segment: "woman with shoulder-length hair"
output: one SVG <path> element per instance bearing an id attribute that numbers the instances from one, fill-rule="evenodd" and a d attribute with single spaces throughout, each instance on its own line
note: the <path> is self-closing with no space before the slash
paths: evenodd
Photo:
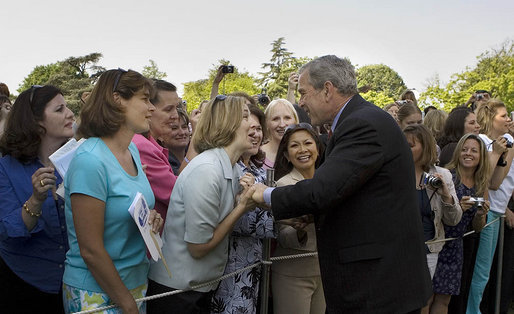
<path id="1" fill-rule="evenodd" d="M 491 179 L 489 193 L 490 209 L 487 215 L 487 221 L 488 223 L 498 218 L 502 215 L 511 216 L 512 212 L 506 209 L 514 189 L 514 167 L 512 167 L 512 162 L 514 151 L 508 143 L 513 141 L 511 128 L 512 128 L 511 120 L 504 103 L 498 100 L 493 99 L 482 105 L 477 110 L 477 118 L 481 128 L 480 138 L 484 141 L 489 152 L 490 166 L 494 171 Z M 483 292 L 488 281 L 493 259 L 497 244 L 500 222 L 496 221 L 481 231 L 479 246 L 470 289 L 467 305 L 467 313 L 479 313 L 480 307 Z M 507 222 L 513 217 L 507 217 Z"/>
<path id="2" fill-rule="evenodd" d="M 275 313 L 324 313 L 326 308 L 319 263 L 317 255 L 298 259 L 275 261 L 272 266 L 273 307 Z M 323 146 L 315 130 L 307 123 L 301 123 L 287 127 L 279 146 L 275 163 L 275 172 L 278 186 L 293 185 L 300 181 L 313 178 L 315 170 L 319 165 L 323 151 Z M 316 252 L 317 248 L 315 227 L 311 218 L 305 216 L 300 219 L 287 219 L 279 222 L 278 244 L 274 256 L 283 256 Z"/>
<path id="3" fill-rule="evenodd" d="M 464 295 L 468 294 L 471 274 L 476 252 L 475 248 L 478 243 L 475 237 L 469 236 L 463 239 L 464 233 L 473 229 L 479 233 L 485 224 L 487 211 L 489 210 L 488 191 L 490 172 L 487 150 L 484 143 L 476 134 L 469 133 L 464 135 L 456 145 L 452 160 L 447 166 L 452 175 L 457 196 L 463 212 L 460 222 L 454 226 L 444 225 L 445 237 L 457 239 L 446 242 L 438 257 L 437 267 L 433 278 L 434 302 L 432 307 L 435 313 L 447 313 L 449 304 L 453 296 Z M 484 200 L 476 201 L 477 197 Z"/>
<path id="4" fill-rule="evenodd" d="M 63 310 L 61 292 L 64 259 L 68 246 L 64 213 L 64 200 L 56 197 L 54 192 L 62 179 L 49 160 L 49 156 L 62 146 L 73 134 L 74 115 L 67 105 L 61 91 L 53 86 L 33 86 L 19 95 L 11 112 L 3 135 L 0 140 L 0 151 L 4 156 L 0 161 L 0 301 L 3 311 L 10 312 L 39 313 L 59 313 Z"/>
<path id="5" fill-rule="evenodd" d="M 273 217 L 270 211 L 257 207 L 239 218 L 229 236 L 229 246 L 228 261 L 223 274 L 227 274 L 259 262 L 262 258 L 263 238 L 275 238 L 275 232 Z M 233 313 L 245 308 L 247 314 L 256 313 L 259 298 L 260 266 L 241 272 L 239 276 L 233 276 L 222 280 L 212 300 L 211 313 Z M 230 94 L 237 95 L 245 98 L 250 111 L 250 135 L 252 147 L 243 153 L 237 164 L 243 173 L 249 173 L 253 175 L 256 183 L 266 183 L 266 172 L 263 166 L 265 156 L 260 147 L 264 136 L 265 116 L 262 110 L 256 106 L 252 97 L 242 92 Z"/>
<path id="6" fill-rule="evenodd" d="M 399 109 L 397 113 L 397 121 L 401 129 L 403 129 L 410 125 L 423 124 L 422 116 L 422 112 L 416 105 L 407 103 L 407 104 L 402 105 Z"/>
<path id="7" fill-rule="evenodd" d="M 274 167 L 274 163 L 279 145 L 286 128 L 290 125 L 299 123 L 298 115 L 293 105 L 287 99 L 278 99 L 271 101 L 264 111 L 266 118 L 266 128 L 268 136 L 268 142 L 262 146 L 262 149 L 266 155 L 264 163 L 264 168 L 266 169 Z"/>
<path id="8" fill-rule="evenodd" d="M 442 167 L 449 163 L 453 156 L 454 151 L 457 144 L 464 134 L 472 133 L 478 135 L 480 132 L 480 126 L 477 121 L 475 113 L 469 108 L 461 106 L 453 109 L 448 116 L 444 125 L 441 137 L 437 141 L 437 143 L 441 149 L 441 152 L 439 157 L 440 163 Z"/>
<path id="9" fill-rule="evenodd" d="M 137 313 L 144 310 L 144 304 L 136 304 L 134 299 L 144 297 L 147 287 L 147 277 L 149 266 L 144 241 L 128 210 L 138 192 L 144 195 L 149 208 L 153 208 L 155 201 L 150 185 L 143 171 L 137 147 L 131 142 L 134 134 L 148 131 L 150 118 L 154 109 L 149 100 L 153 91 L 151 82 L 136 71 L 119 69 L 106 71 L 102 74 L 83 107 L 80 114 L 80 123 L 78 131 L 87 140 L 78 148 L 65 177 L 66 218 L 70 248 L 66 256 L 66 263 L 63 281 L 65 312 L 75 312 L 104 306 L 114 303 L 125 313 Z M 162 220 L 155 210 L 151 210 L 148 221 L 156 233 L 162 225 Z"/>
<path id="10" fill-rule="evenodd" d="M 445 238 L 445 233 L 443 223 L 447 225 L 454 226 L 459 223 L 462 216 L 462 210 L 459 204 L 450 172 L 446 169 L 439 167 L 435 165 L 437 157 L 435 140 L 429 130 L 423 124 L 417 125 L 409 125 L 403 131 L 411 148 L 414 162 L 414 167 L 416 178 L 416 187 L 418 198 L 418 204 L 422 219 L 427 261 L 431 277 L 433 277 L 437 264 L 438 254 L 443 249 L 444 242 L 436 242 Z M 433 295 L 429 300 L 427 305 L 423 308 L 422 313 L 428 313 L 431 308 L 433 300 Z"/>
<path id="11" fill-rule="evenodd" d="M 221 276 L 227 263 L 228 245 L 228 236 L 237 220 L 250 209 L 256 207 L 250 197 L 255 189 L 249 187 L 253 182 L 253 178 L 248 173 L 240 179 L 241 172 L 237 162 L 243 153 L 252 147 L 250 135 L 250 113 L 243 97 L 218 95 L 205 106 L 192 139 L 193 144 L 198 154 L 183 170 L 177 180 L 171 196 L 163 236 L 164 245 L 162 249 L 172 275 L 170 279 L 162 261 L 151 265 L 149 295 L 180 289 L 185 289 Z M 148 302 L 148 313 L 169 313 L 170 309 L 178 313 L 209 313 L 211 299 L 216 287 L 212 285 Z M 240 191 L 240 182 L 245 188 L 234 208 L 236 196 Z"/>

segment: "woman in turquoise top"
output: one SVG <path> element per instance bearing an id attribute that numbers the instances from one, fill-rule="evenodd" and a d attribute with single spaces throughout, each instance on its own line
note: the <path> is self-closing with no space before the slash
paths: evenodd
<path id="1" fill-rule="evenodd" d="M 152 89 L 151 83 L 139 73 L 119 69 L 105 72 L 99 80 L 81 111 L 78 133 L 87 139 L 78 149 L 65 177 L 65 209 L 70 249 L 67 254 L 63 283 L 65 311 L 74 312 L 103 306 L 114 303 L 125 313 L 138 313 L 140 309 L 144 311 L 142 304 L 137 305 L 134 299 L 146 295 L 148 264 L 145 245 L 137 227 L 128 210 L 137 192 L 142 192 L 150 208 L 153 208 L 155 200 L 149 183 L 143 171 L 137 149 L 131 141 L 135 133 L 148 131 L 150 118 L 154 109 L 149 100 Z M 162 227 L 162 218 L 152 209 L 149 220 L 155 233 Z"/>

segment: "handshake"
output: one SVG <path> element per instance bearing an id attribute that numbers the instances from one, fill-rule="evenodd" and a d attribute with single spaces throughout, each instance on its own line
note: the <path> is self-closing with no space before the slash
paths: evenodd
<path id="1" fill-rule="evenodd" d="M 263 195 L 265 190 L 267 186 L 261 183 L 255 183 L 255 177 L 249 173 L 245 173 L 239 180 L 242 190 L 236 199 L 237 203 L 245 202 L 247 210 L 250 210 L 258 206 L 262 208 L 266 208 L 270 207 L 265 204 Z"/>
<path id="2" fill-rule="evenodd" d="M 241 177 L 239 181 L 243 189 L 239 196 L 238 204 L 244 202 L 245 207 L 247 211 L 252 210 L 257 206 L 264 209 L 269 209 L 269 205 L 265 203 L 264 198 L 264 191 L 269 187 L 261 183 L 255 183 L 255 179 L 251 174 L 247 173 Z M 300 217 L 285 219 L 276 222 L 281 224 L 288 225 L 298 230 L 303 230 L 306 226 L 314 221 L 314 220 L 312 215 L 305 215 Z"/>

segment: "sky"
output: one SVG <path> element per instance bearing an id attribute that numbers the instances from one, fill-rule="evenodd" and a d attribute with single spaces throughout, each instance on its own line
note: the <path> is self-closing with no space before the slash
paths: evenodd
<path id="1" fill-rule="evenodd" d="M 474 66 L 480 53 L 499 47 L 505 40 L 514 39 L 514 1 L 502 0 L 479 1 L 473 0 L 437 0 L 425 1 L 377 0 L 373 1 L 313 0 L 262 0 L 256 1 L 240 0 L 194 1 L 74 0 L 18 1 L 3 1 L 0 16 L 3 26 L 2 36 L 4 43 L 0 53 L 0 82 L 6 83 L 13 94 L 34 67 L 60 61 L 72 56 L 81 56 L 96 52 L 104 54 L 99 65 L 109 68 L 128 68 L 139 71 L 152 60 L 169 76 L 165 79 L 177 85 L 181 94 L 183 83 L 206 78 L 209 70 L 221 59 L 227 59 L 241 70 L 257 75 L 263 62 L 268 62 L 271 56 L 271 43 L 279 37 L 285 37 L 285 47 L 297 57 L 312 57 L 330 54 L 349 58 L 355 66 L 381 63 L 389 66 L 399 73 L 408 87 L 421 91 L 426 87 L 426 83 L 437 75 L 442 82 L 448 82 L 453 74 Z"/>

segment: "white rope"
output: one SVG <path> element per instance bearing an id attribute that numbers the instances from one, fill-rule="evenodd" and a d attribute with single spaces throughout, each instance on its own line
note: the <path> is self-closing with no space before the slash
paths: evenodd
<path id="1" fill-rule="evenodd" d="M 213 280 L 195 285 L 189 288 L 176 290 L 159 294 L 144 297 L 135 300 L 136 303 L 144 302 L 177 294 L 209 286 L 253 268 L 262 265 L 260 264 L 271 265 L 273 261 L 280 261 L 298 258 L 317 256 L 318 252 L 309 252 L 311 253 L 306 253 L 291 255 L 271 257 L 269 261 L 265 261 L 263 260 L 225 275 Z M 94 309 L 73 313 L 76 314 L 83 314 L 94 313 L 117 307 L 114 303 L 113 305 L 106 306 Z M 460 238 L 447 238 L 443 239 L 425 242 L 425 244 L 431 244 L 455 240 Z M 485 228 L 499 220 L 501 218 L 499 217 L 484 225 Z M 474 230 L 464 234 L 462 238 L 476 232 Z M 504 215 L 500 217 L 505 217 Z"/>
<path id="2" fill-rule="evenodd" d="M 312 253 L 306 253 L 294 255 L 282 256 L 274 257 L 270 258 L 270 261 L 261 261 L 240 269 L 228 274 L 222 276 L 216 279 L 196 285 L 190 287 L 186 289 L 181 289 L 163 293 L 144 297 L 135 300 L 136 303 L 152 300 L 169 296 L 181 293 L 188 291 L 193 290 L 212 285 L 226 279 L 239 274 L 245 271 L 261 265 L 261 264 L 270 265 L 272 264 L 272 261 L 277 261 L 298 258 L 308 257 L 313 256 L 317 256 L 317 251 Z M 82 314 L 95 313 L 101 311 L 118 307 L 116 304 L 111 305 L 89 310 L 78 312 L 73 313 L 75 314 Z"/>
<path id="3" fill-rule="evenodd" d="M 463 235 L 462 237 L 458 237 L 448 238 L 430 241 L 426 241 L 425 244 L 432 244 L 450 241 L 465 237 L 476 232 L 475 229 L 464 234 Z M 499 220 L 501 217 L 505 217 L 505 215 L 501 215 L 503 216 L 498 217 L 495 219 L 486 224 L 482 229 L 482 230 L 492 224 Z"/>

